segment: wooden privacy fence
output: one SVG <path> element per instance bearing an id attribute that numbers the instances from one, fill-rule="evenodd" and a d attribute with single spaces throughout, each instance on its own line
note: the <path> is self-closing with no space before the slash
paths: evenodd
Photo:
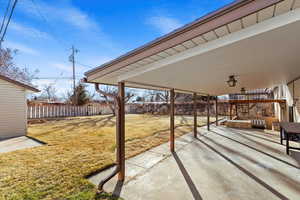
<path id="1" fill-rule="evenodd" d="M 28 109 L 27 114 L 28 119 L 50 118 L 62 117 L 81 116 L 89 116 L 93 115 L 110 114 L 111 112 L 107 106 L 101 105 L 91 105 L 77 106 L 65 104 L 66 105 L 28 105 Z"/>
<path id="2" fill-rule="evenodd" d="M 49 104 L 51 103 L 43 104 L 32 104 L 28 104 L 28 109 L 27 113 L 28 119 L 54 118 L 63 117 L 85 116 L 98 115 L 108 114 L 112 114 L 112 112 L 107 104 L 93 104 L 81 106 L 76 106 L 69 104 Z M 146 113 L 157 114 L 169 114 L 169 104 L 165 103 L 156 103 L 150 102 L 148 103 L 130 103 L 126 104 L 125 108 L 125 112 L 131 114 L 142 114 Z M 175 103 L 175 114 L 184 115 L 193 115 L 193 103 Z M 229 115 L 229 104 L 226 102 L 219 102 L 218 105 L 219 115 Z M 207 104 L 206 102 L 198 102 L 197 105 L 197 111 L 198 115 L 206 116 L 207 108 L 206 110 Z M 211 101 L 210 108 L 210 114 L 213 115 L 215 114 L 215 108 L 214 101 Z"/>

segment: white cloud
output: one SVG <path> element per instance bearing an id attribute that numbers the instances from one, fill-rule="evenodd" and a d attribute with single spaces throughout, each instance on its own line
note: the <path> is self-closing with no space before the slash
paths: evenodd
<path id="1" fill-rule="evenodd" d="M 99 27 L 95 20 L 93 19 L 88 15 L 84 12 L 77 8 L 67 1 L 58 1 L 57 4 L 51 5 L 45 1 L 40 1 L 33 4 L 31 3 L 33 2 L 29 2 L 23 1 L 25 2 L 20 4 L 22 5 L 18 5 L 23 9 L 21 10 L 30 16 L 34 16 L 37 20 L 38 19 L 45 21 L 58 22 L 63 22 L 74 27 L 84 30 L 87 29 L 99 29 Z"/>
<path id="2" fill-rule="evenodd" d="M 39 55 L 39 52 L 38 51 L 23 44 L 18 43 L 10 41 L 6 41 L 4 44 L 4 46 L 14 49 L 17 49 L 19 52 L 24 53 L 30 54 L 35 56 Z"/>
<path id="3" fill-rule="evenodd" d="M 68 65 L 61 63 L 55 63 L 53 64 L 52 65 L 52 66 L 63 71 L 70 72 L 72 72 L 72 68 L 70 63 L 70 65 Z"/>
<path id="4" fill-rule="evenodd" d="M 48 33 L 44 32 L 41 31 L 35 28 L 30 27 L 26 26 L 23 25 L 15 22 L 11 22 L 9 27 L 10 29 L 28 37 L 38 38 L 43 39 L 50 39 L 51 37 Z"/>
<path id="5" fill-rule="evenodd" d="M 71 79 L 69 80 L 63 80 L 45 79 L 37 79 L 33 81 L 33 84 L 36 86 L 42 91 L 44 86 L 47 85 L 53 85 L 56 90 L 56 94 L 60 97 L 61 97 L 67 94 L 68 91 L 71 91 L 72 87 L 72 83 L 73 83 Z"/>
<path id="6" fill-rule="evenodd" d="M 155 16 L 147 19 L 146 23 L 151 25 L 158 30 L 163 34 L 169 33 L 170 32 L 182 26 L 182 22 L 181 24 L 177 19 L 165 16 Z"/>
<path id="7" fill-rule="evenodd" d="M 41 79 L 34 79 L 33 82 L 34 86 L 35 84 L 39 89 L 43 89 L 41 88 L 45 85 L 49 85 L 52 84 L 50 85 L 54 84 L 52 85 L 56 84 L 55 80 Z"/>
<path id="8" fill-rule="evenodd" d="M 50 65 L 54 67 L 57 69 L 59 69 L 66 72 L 72 72 L 72 64 L 70 63 L 69 65 L 62 63 L 54 63 Z M 88 70 L 90 68 L 77 64 L 76 63 L 75 68 L 76 74 L 83 72 Z"/>
<path id="9" fill-rule="evenodd" d="M 120 52 L 120 49 L 125 48 L 115 43 L 115 41 L 111 38 L 110 34 L 106 34 L 96 19 L 87 12 L 75 6 L 71 0 L 48 1 L 44 0 L 35 1 L 27 0 L 22 0 L 18 6 L 19 10 L 26 18 L 30 18 L 30 21 L 34 22 L 34 24 L 40 24 L 40 26 L 46 29 L 48 33 L 52 33 L 53 37 L 65 46 L 70 46 L 73 44 L 78 46 L 91 45 L 98 46 L 98 48 L 105 48 L 113 52 Z M 82 43 L 83 39 L 86 44 Z"/>
<path id="10" fill-rule="evenodd" d="M 63 12 L 59 13 L 63 16 L 65 16 L 65 20 L 74 26 L 75 26 L 81 29 L 98 28 L 99 28 L 96 22 L 92 19 L 86 14 L 77 9 L 73 8 L 67 8 Z"/>

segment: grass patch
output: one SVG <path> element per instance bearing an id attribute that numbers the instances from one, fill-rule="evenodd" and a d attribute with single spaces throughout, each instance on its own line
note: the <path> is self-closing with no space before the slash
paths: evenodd
<path id="1" fill-rule="evenodd" d="M 53 120 L 38 124 L 30 124 L 28 130 L 28 135 L 39 140 L 47 143 L 46 145 L 17 151 L 8 153 L 0 154 L 0 199 L 10 200 L 11 199 L 28 199 L 32 200 L 39 199 L 78 199 L 82 200 L 87 199 L 117 200 L 109 194 L 96 195 L 96 188 L 84 178 L 88 175 L 114 163 L 115 157 L 115 118 L 111 116 L 93 116 L 91 117 L 78 117 L 61 120 Z M 137 115 L 126 115 L 126 158 L 131 157 L 169 140 L 169 116 Z M 193 117 L 176 116 L 176 137 L 192 131 Z M 206 118 L 198 118 L 198 125 L 206 123 Z"/>

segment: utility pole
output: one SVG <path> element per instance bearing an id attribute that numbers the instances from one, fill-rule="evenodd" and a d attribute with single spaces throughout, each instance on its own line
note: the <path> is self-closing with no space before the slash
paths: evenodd
<path id="1" fill-rule="evenodd" d="M 76 82 L 75 84 L 76 79 L 75 74 L 75 54 L 79 52 L 80 51 L 74 48 L 76 47 L 72 46 L 71 51 L 72 51 L 70 56 L 69 57 L 69 61 L 72 62 L 73 75 L 72 79 L 73 77 L 73 104 L 77 103 L 76 102 L 76 84 L 75 86 Z"/>

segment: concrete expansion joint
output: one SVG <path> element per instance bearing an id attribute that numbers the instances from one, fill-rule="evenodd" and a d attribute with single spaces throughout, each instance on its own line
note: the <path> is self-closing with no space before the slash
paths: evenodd
<path id="1" fill-rule="evenodd" d="M 155 166 L 162 162 L 163 161 L 167 158 L 171 156 L 169 155 L 164 155 L 163 159 L 162 159 L 152 166 L 148 168 L 143 167 L 133 163 L 129 162 L 127 163 L 129 163 L 136 166 L 140 167 L 144 169 L 146 169 L 142 171 L 142 172 L 135 175 L 129 178 L 127 178 L 127 181 L 126 179 L 123 185 L 125 185 L 131 181 L 136 179 L 141 176 L 145 174 Z"/>
<path id="2" fill-rule="evenodd" d="M 130 165 L 134 165 L 141 168 L 146 169 L 147 169 L 147 168 L 137 164 L 129 161 L 127 159 L 127 163 L 132 164 Z"/>
<path id="3" fill-rule="evenodd" d="M 136 179 L 140 176 L 144 175 L 145 174 L 150 170 L 164 161 L 168 158 L 172 157 L 174 155 L 172 154 L 164 154 L 152 151 L 151 150 L 151 149 L 147 151 L 157 154 L 159 154 L 163 156 L 163 158 L 155 164 L 148 168 L 143 167 L 137 164 L 131 162 L 127 160 L 128 163 L 142 168 L 145 169 L 143 172 L 139 173 L 134 176 L 131 177 L 124 182 L 124 185 L 131 181 Z M 181 147 L 174 152 L 177 152 L 183 150 L 185 147 L 195 141 L 193 140 L 191 141 L 187 141 L 186 144 L 180 145 L 183 147 Z"/>

